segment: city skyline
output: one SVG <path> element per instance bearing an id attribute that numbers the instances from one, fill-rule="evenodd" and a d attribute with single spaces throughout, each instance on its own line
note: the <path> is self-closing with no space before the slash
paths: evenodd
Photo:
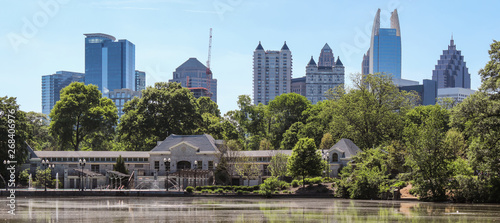
<path id="1" fill-rule="evenodd" d="M 206 2 L 192 1 L 93 1 L 85 2 L 48 0 L 22 4 L 17 2 L 8 2 L 9 10 L 1 16 L 7 21 L 11 21 L 2 28 L 0 46 L 2 50 L 0 57 L 7 65 L 0 84 L 0 95 L 17 97 L 22 110 L 41 112 L 41 76 L 48 75 L 60 70 L 84 73 L 84 49 L 82 42 L 82 33 L 105 33 L 132 41 L 136 46 L 136 69 L 146 72 L 148 76 L 146 85 L 150 86 L 159 81 L 168 81 L 176 67 L 191 56 L 206 61 L 208 46 L 208 30 L 213 27 L 212 71 L 219 82 L 218 103 L 222 113 L 236 109 L 237 96 L 243 94 L 252 95 L 252 55 L 256 42 L 261 41 L 271 49 L 280 47 L 285 40 L 294 57 L 293 78 L 305 75 L 305 68 L 311 56 L 327 42 L 344 64 L 346 75 L 360 72 L 362 57 L 369 47 L 369 40 L 376 9 L 381 8 L 381 27 L 389 27 L 390 12 L 397 8 L 402 31 L 402 78 L 414 80 L 431 79 L 436 61 L 453 32 L 455 42 L 465 56 L 471 79 L 471 88 L 476 90 L 481 81 L 477 73 L 489 59 L 488 54 L 489 44 L 500 35 L 500 31 L 489 27 L 491 17 L 486 18 L 485 14 L 496 16 L 495 9 L 500 3 L 493 1 L 480 3 L 450 4 L 450 1 L 442 2 L 391 1 L 355 3 L 319 1 L 315 2 L 257 1 L 225 1 L 219 0 Z M 263 14 L 268 14 L 274 19 L 254 17 L 257 9 Z M 57 7 L 51 6 L 47 8 L 46 2 L 56 2 Z M 346 85 L 351 81 L 346 77 Z M 24 88 L 33 89 L 32 93 Z"/>

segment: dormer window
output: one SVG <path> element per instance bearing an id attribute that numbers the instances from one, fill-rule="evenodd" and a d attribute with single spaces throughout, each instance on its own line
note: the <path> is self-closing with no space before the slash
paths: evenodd
<path id="1" fill-rule="evenodd" d="M 338 154 L 337 153 L 333 153 L 332 156 L 332 162 L 338 162 Z"/>

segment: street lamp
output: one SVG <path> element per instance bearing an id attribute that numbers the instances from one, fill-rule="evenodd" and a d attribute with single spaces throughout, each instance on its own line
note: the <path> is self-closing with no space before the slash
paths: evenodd
<path id="1" fill-rule="evenodd" d="M 47 168 L 51 167 L 50 166 L 50 164 L 48 160 L 47 159 L 43 160 L 42 158 L 41 164 L 42 162 L 42 166 L 44 167 L 44 185 L 45 189 L 44 190 L 46 193 L 47 189 L 47 181 L 46 183 L 47 175 L 47 170 L 46 172 Z"/>
<path id="2" fill-rule="evenodd" d="M 81 176 L 80 182 L 81 184 L 81 190 L 83 193 L 83 170 L 85 166 L 86 162 L 85 158 L 84 160 L 83 158 L 83 162 L 82 159 L 79 159 L 79 165 L 81 168 L 81 174 L 80 172 Z"/>
<path id="3" fill-rule="evenodd" d="M 48 167 L 50 168 L 51 172 L 49 176 L 50 181 L 51 179 L 52 171 L 55 167 L 55 164 L 49 164 Z"/>
<path id="4" fill-rule="evenodd" d="M 166 191 L 170 190 L 169 189 L 169 178 L 170 164 L 171 160 L 169 157 L 168 159 L 164 158 L 164 163 L 166 171 L 167 182 L 166 183 Z"/>
<path id="5" fill-rule="evenodd" d="M 195 179 L 194 186 L 196 189 L 196 177 L 197 165 L 198 163 L 195 159 L 194 163 L 195 173 L 195 177 L 194 181 Z"/>

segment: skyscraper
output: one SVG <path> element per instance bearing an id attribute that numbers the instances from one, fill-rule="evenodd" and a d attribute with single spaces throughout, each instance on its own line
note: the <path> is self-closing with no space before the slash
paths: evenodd
<path id="1" fill-rule="evenodd" d="M 401 37 L 399 20 L 396 8 L 393 12 L 390 19 L 391 24 L 391 28 L 380 28 L 380 9 L 377 10 L 372 29 L 371 41 L 370 48 L 367 55 L 364 56 L 363 65 L 361 66 L 365 67 L 366 59 L 369 61 L 369 73 L 384 73 L 388 75 L 392 75 L 393 79 L 401 79 Z M 363 69 L 363 73 L 365 73 L 365 69 Z"/>
<path id="2" fill-rule="evenodd" d="M 217 79 L 213 79 L 211 75 L 207 75 L 207 67 L 195 58 L 190 58 L 177 68 L 173 74 L 173 79 L 170 79 L 169 82 L 174 82 L 181 83 L 181 87 L 192 88 L 197 88 L 192 90 L 200 91 L 199 87 L 200 88 L 206 88 L 210 93 L 205 94 L 203 95 L 208 95 L 211 93 L 211 97 L 212 101 L 217 102 Z"/>
<path id="3" fill-rule="evenodd" d="M 439 88 L 463 88 L 470 89 L 470 74 L 464 60 L 464 56 L 461 55 L 461 51 L 456 49 L 456 45 L 454 44 L 453 35 L 447 50 L 443 50 L 443 53 L 435 66 L 435 68 L 433 71 L 432 79 L 437 82 Z"/>
<path id="4" fill-rule="evenodd" d="M 253 88 L 254 104 L 256 105 L 262 103 L 266 105 L 277 96 L 282 94 L 291 92 L 292 66 L 292 57 L 291 52 L 285 42 L 280 51 L 264 50 L 260 42 L 254 52 L 253 61 Z"/>
<path id="5" fill-rule="evenodd" d="M 83 73 L 72 72 L 68 71 L 57 71 L 55 74 L 42 76 L 42 113 L 48 115 L 49 115 L 53 107 L 60 99 L 60 92 L 63 88 L 67 86 L 73 82 L 84 82 L 85 76 Z"/>
<path id="6" fill-rule="evenodd" d="M 136 70 L 135 73 L 135 91 L 141 91 L 145 89 L 146 79 L 146 74 L 145 72 Z"/>
<path id="7" fill-rule="evenodd" d="M 89 34 L 83 34 L 86 36 L 85 41 L 85 84 L 93 84 L 97 86 L 104 96 L 108 95 L 109 91 L 125 88 L 133 90 L 135 89 L 134 77 L 135 73 L 135 45 L 127 40 L 120 40 L 116 41 L 115 37 L 106 34 L 98 33 L 93 33 Z"/>
<path id="8" fill-rule="evenodd" d="M 345 69 L 339 57 L 335 63 L 332 51 L 328 44 L 325 44 L 321 51 L 319 58 L 319 62 L 317 66 L 312 56 L 306 68 L 306 96 L 314 105 L 318 102 L 326 99 L 326 94 L 329 89 L 333 89 L 342 84 L 344 84 Z"/>

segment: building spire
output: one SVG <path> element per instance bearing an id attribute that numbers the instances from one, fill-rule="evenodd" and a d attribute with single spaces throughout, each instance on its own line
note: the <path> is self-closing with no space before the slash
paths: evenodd
<path id="1" fill-rule="evenodd" d="M 256 49 L 257 50 L 264 50 L 261 44 L 261 41 L 259 41 L 259 43 Z"/>
<path id="2" fill-rule="evenodd" d="M 312 55 L 311 58 L 308 64 L 308 66 L 316 66 L 316 62 L 314 60 Z"/>
<path id="3" fill-rule="evenodd" d="M 397 9 L 395 9 L 392 13 L 390 20 L 391 22 L 391 28 L 396 29 L 396 36 L 401 36 L 400 31 L 399 17 L 398 16 Z"/>
<path id="4" fill-rule="evenodd" d="M 280 49 L 283 50 L 289 50 L 288 46 L 287 45 L 285 40 L 284 43 L 284 44 L 282 48 Z"/>

